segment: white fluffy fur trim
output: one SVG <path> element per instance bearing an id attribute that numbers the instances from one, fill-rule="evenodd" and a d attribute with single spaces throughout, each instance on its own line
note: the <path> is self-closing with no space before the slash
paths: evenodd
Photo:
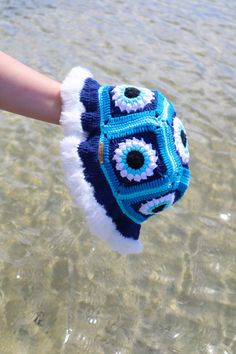
<path id="1" fill-rule="evenodd" d="M 82 102 L 80 102 L 80 93 L 83 87 L 85 81 L 88 77 L 92 77 L 91 73 L 85 69 L 76 66 L 68 75 L 64 81 L 61 88 L 62 106 L 62 110 L 60 122 L 64 130 L 65 137 L 61 142 L 61 148 L 62 160 L 67 184 L 70 189 L 73 196 L 78 205 L 84 212 L 91 233 L 104 240 L 110 245 L 112 249 L 124 255 L 132 253 L 138 253 L 142 251 L 142 246 L 141 242 L 123 237 L 118 231 L 111 219 L 107 214 L 103 206 L 99 204 L 94 196 L 94 190 L 92 185 L 85 180 L 83 171 L 84 169 L 83 164 L 77 152 L 77 146 L 87 138 L 82 128 L 80 120 L 82 113 L 86 111 Z"/>

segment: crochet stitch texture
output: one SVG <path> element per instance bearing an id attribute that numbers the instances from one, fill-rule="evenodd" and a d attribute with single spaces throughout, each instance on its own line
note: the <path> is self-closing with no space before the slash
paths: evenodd
<path id="1" fill-rule="evenodd" d="M 111 248 L 123 254 L 141 252 L 142 246 L 139 240 L 140 226 L 145 220 L 175 203 L 183 196 L 189 184 L 190 174 L 188 164 L 189 159 L 188 142 L 185 128 L 175 112 L 172 104 L 158 91 L 128 85 L 102 86 L 92 78 L 91 73 L 84 69 L 77 67 L 72 70 L 63 83 L 61 92 L 63 105 L 61 117 L 61 123 L 64 129 L 65 137 L 61 143 L 62 157 L 67 183 L 78 204 L 85 213 L 91 232 L 109 243 Z"/>

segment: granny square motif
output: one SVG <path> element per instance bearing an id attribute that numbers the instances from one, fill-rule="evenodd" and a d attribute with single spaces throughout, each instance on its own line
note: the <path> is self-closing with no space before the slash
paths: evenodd
<path id="1" fill-rule="evenodd" d="M 62 105 L 61 123 L 64 129 L 65 137 L 61 143 L 62 157 L 67 183 L 77 203 L 84 212 L 91 232 L 101 238 L 106 240 L 112 249 L 124 254 L 141 252 L 142 247 L 139 238 L 141 223 L 175 203 L 182 197 L 189 184 L 190 175 L 188 163 L 189 159 L 188 141 L 185 129 L 181 121 L 176 115 L 173 105 L 158 91 L 129 85 L 103 86 L 93 79 L 91 73 L 85 69 L 78 67 L 72 70 L 63 82 L 61 91 Z"/>

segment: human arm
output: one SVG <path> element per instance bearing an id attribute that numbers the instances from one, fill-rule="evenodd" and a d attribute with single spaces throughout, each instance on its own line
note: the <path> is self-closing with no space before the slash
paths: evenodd
<path id="1" fill-rule="evenodd" d="M 59 124 L 61 109 L 60 87 L 61 87 L 60 83 L 45 76 L 30 68 L 9 56 L 1 51 L 0 52 L 0 109 L 54 124 Z"/>

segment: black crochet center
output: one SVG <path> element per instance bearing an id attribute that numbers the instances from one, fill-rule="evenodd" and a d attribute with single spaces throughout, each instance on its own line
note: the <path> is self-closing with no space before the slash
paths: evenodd
<path id="1" fill-rule="evenodd" d="M 151 211 L 154 213 L 160 212 L 164 209 L 166 205 L 164 204 L 162 205 L 161 205 L 157 207 L 156 207 Z"/>
<path id="2" fill-rule="evenodd" d="M 143 166 L 144 162 L 144 157 L 142 153 L 138 151 L 134 150 L 132 151 L 130 151 L 127 155 L 126 161 L 127 161 L 128 166 L 135 170 L 139 169 Z"/>
<path id="3" fill-rule="evenodd" d="M 134 98 L 139 96 L 140 92 L 137 88 L 133 87 L 127 87 L 125 90 L 124 95 L 128 98 Z"/>
<path id="4" fill-rule="evenodd" d="M 184 146 L 185 148 L 187 143 L 187 138 L 186 134 L 182 129 L 181 132 L 181 139 Z"/>

